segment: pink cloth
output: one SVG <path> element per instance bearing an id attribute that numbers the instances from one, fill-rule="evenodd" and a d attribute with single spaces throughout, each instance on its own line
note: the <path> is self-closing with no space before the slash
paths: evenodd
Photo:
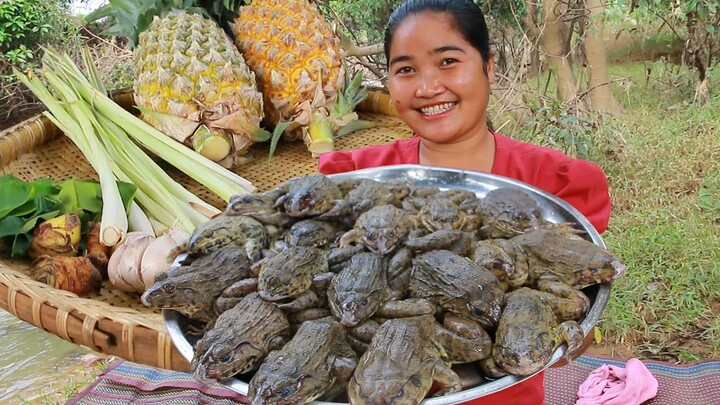
<path id="1" fill-rule="evenodd" d="M 657 396 L 658 382 L 641 361 L 633 358 L 627 361 L 625 368 L 605 364 L 591 372 L 586 380 L 578 389 L 578 399 L 575 405 L 637 405 Z"/>

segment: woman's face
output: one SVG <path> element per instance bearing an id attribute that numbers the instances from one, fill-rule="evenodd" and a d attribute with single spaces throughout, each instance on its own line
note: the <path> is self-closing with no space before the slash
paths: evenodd
<path id="1" fill-rule="evenodd" d="M 434 12 L 421 12 L 408 17 L 396 28 L 389 51 L 389 73 L 388 84 L 391 97 L 400 116 L 414 132 L 424 139 L 437 143 L 452 143 L 469 139 L 477 134 L 487 134 L 486 116 L 489 94 L 489 86 L 494 80 L 492 59 L 486 62 L 487 74 L 483 70 L 483 60 L 481 54 L 453 27 L 451 18 L 445 14 Z"/>

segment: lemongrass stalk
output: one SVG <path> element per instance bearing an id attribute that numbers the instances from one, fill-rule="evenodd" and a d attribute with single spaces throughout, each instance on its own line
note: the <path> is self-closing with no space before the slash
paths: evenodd
<path id="1" fill-rule="evenodd" d="M 50 56 L 47 60 L 53 64 L 55 68 L 64 72 L 82 97 L 98 111 L 106 116 L 122 128 L 137 141 L 144 145 L 150 150 L 179 169 L 198 182 L 205 185 L 224 200 L 228 202 L 231 196 L 255 191 L 255 187 L 248 181 L 224 168 L 216 163 L 196 153 L 191 153 L 187 147 L 173 140 L 149 124 L 138 118 L 118 105 L 106 95 L 92 85 L 78 70 L 73 62 L 61 63 L 53 50 L 48 49 L 45 54 Z M 209 177 L 208 172 L 219 174 L 221 178 Z"/>
<path id="2" fill-rule="evenodd" d="M 132 200 L 128 213 L 128 231 L 139 231 L 147 233 L 155 236 L 155 233 L 149 218 L 136 202 Z"/>
<path id="3" fill-rule="evenodd" d="M 164 187 L 180 200 L 188 204 L 194 203 L 203 207 L 210 211 L 220 212 L 217 208 L 208 203 L 189 191 L 173 179 L 153 160 L 140 148 L 130 140 L 126 133 L 118 126 L 106 117 L 100 114 L 97 119 L 114 134 L 119 134 L 114 138 L 118 143 L 117 147 L 127 153 L 140 166 L 145 169 L 145 173 L 152 178 L 162 183 Z"/>
<path id="4" fill-rule="evenodd" d="M 14 68 L 15 75 L 45 104 L 49 111 L 44 114 L 52 119 L 55 123 L 76 145 L 88 159 L 90 163 L 97 172 L 101 179 L 100 183 L 102 192 L 103 206 L 101 225 L 100 241 L 108 246 L 112 246 L 121 240 L 127 230 L 127 219 L 120 195 L 114 178 L 108 179 L 107 160 L 97 155 L 94 146 L 88 140 L 84 133 L 88 127 L 75 119 L 74 114 L 68 111 L 74 109 L 72 103 L 62 102 L 54 97 L 37 77 L 29 78 Z M 118 216 L 118 206 L 123 214 Z"/>
<path id="5" fill-rule="evenodd" d="M 90 119 L 92 113 L 84 102 L 78 99 L 74 91 L 70 88 L 58 77 L 48 70 L 41 70 L 42 74 L 63 100 L 79 124 L 81 131 L 73 135 L 83 140 L 89 150 L 83 153 L 98 174 L 102 193 L 103 207 L 101 217 L 100 242 L 107 246 L 114 246 L 122 240 L 127 232 L 128 226 L 127 215 L 118 189 L 116 180 L 111 168 L 108 156 L 98 139 L 98 135 Z"/>

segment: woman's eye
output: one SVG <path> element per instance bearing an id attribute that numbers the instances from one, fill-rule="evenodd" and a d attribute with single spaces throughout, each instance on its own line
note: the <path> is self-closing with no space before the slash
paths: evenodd
<path id="1" fill-rule="evenodd" d="M 407 74 L 412 72 L 412 69 L 409 67 L 402 67 L 398 69 L 397 68 L 396 74 Z"/>
<path id="2" fill-rule="evenodd" d="M 442 61 L 442 65 L 445 66 L 450 65 L 456 62 L 457 62 L 457 60 L 452 58 L 447 58 Z"/>

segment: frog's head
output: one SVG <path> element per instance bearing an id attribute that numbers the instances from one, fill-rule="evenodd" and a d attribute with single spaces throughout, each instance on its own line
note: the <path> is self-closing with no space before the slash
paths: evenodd
<path id="1" fill-rule="evenodd" d="M 400 375 L 395 378 L 385 378 L 376 380 L 369 384 L 362 385 L 357 382 L 353 376 L 350 381 L 347 392 L 351 403 L 361 403 L 374 405 L 409 404 L 418 404 L 430 389 L 432 384 L 432 379 L 428 376 L 424 376 L 418 371 L 409 371 L 409 375 Z"/>
<path id="2" fill-rule="evenodd" d="M 621 275 L 626 271 L 627 267 L 622 261 L 608 251 L 601 249 L 595 255 L 584 267 L 573 274 L 575 280 L 571 283 L 578 288 L 583 288 L 590 285 L 600 283 L 612 281 Z"/>
<path id="3" fill-rule="evenodd" d="M 373 291 L 369 293 L 356 292 L 350 293 L 337 293 L 333 290 L 329 290 L 328 293 L 330 307 L 332 312 L 342 325 L 348 327 L 353 327 L 370 318 L 384 302 L 386 295 L 379 291 Z"/>
<path id="4" fill-rule="evenodd" d="M 266 352 L 256 347 L 245 339 L 233 343 L 232 340 L 238 336 L 233 337 L 223 336 L 226 339 L 214 339 L 210 332 L 216 332 L 212 330 L 207 333 L 208 337 L 202 340 L 218 341 L 209 346 L 206 344 L 202 345 L 198 344 L 197 353 L 196 358 L 193 359 L 193 375 L 201 380 L 224 380 L 238 373 L 246 373 L 257 368 L 265 357 Z M 226 331 L 222 331 L 222 335 L 227 335 Z M 202 352 L 203 347 L 208 349 Z M 226 340 L 224 343 L 220 340 Z"/>
<path id="5" fill-rule="evenodd" d="M 550 358 L 557 345 L 551 333 L 541 332 L 534 336 L 526 338 L 524 342 L 514 342 L 513 347 L 507 347 L 496 343 L 493 349 L 493 357 L 496 363 L 509 373 L 521 376 L 532 374 L 536 370 L 542 369 Z"/>
<path id="6" fill-rule="evenodd" d="M 273 210 L 274 200 L 262 194 L 246 194 L 242 195 L 236 195 L 231 197 L 225 212 L 232 215 L 241 215 L 251 213 L 263 212 Z"/>
<path id="7" fill-rule="evenodd" d="M 488 293 L 484 295 L 482 299 L 470 301 L 468 303 L 468 309 L 472 316 L 469 318 L 478 322 L 485 330 L 495 330 L 498 324 L 501 314 L 506 302 L 505 296 L 500 288 L 498 286 L 497 292 L 488 290 Z"/>
<path id="8" fill-rule="evenodd" d="M 293 405 L 311 402 L 321 396 L 327 388 L 327 384 L 323 384 L 315 377 L 304 374 L 296 375 L 292 374 L 282 378 L 273 377 L 271 381 L 261 378 L 257 381 L 251 384 L 248 394 L 252 399 L 251 403 L 254 405 Z"/>

